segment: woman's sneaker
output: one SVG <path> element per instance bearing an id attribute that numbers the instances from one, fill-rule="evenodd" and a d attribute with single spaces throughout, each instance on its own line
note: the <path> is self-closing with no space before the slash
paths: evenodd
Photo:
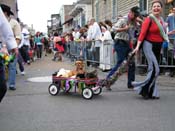
<path id="1" fill-rule="evenodd" d="M 20 75 L 23 75 L 24 77 L 25 73 L 24 71 L 20 73 L 22 74 Z"/>

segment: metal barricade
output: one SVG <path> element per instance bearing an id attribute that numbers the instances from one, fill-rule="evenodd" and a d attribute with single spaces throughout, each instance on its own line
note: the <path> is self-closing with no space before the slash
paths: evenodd
<path id="1" fill-rule="evenodd" d="M 173 52 L 172 50 L 162 49 L 162 51 L 160 55 L 159 66 L 163 68 L 175 68 L 175 61 L 174 57 Z M 147 66 L 147 62 L 143 52 L 142 49 L 137 56 L 136 61 L 136 66 L 139 67 L 143 67 Z"/>
<path id="2" fill-rule="evenodd" d="M 84 43 L 85 47 L 84 51 L 86 51 L 82 54 L 85 54 L 85 58 L 84 56 L 87 66 L 92 66 L 97 67 L 97 65 L 100 69 L 105 70 L 110 70 L 114 65 L 115 61 L 114 61 L 116 58 L 114 54 L 113 53 L 113 40 L 107 40 L 103 41 L 97 40 L 99 41 L 89 41 Z"/>
<path id="3" fill-rule="evenodd" d="M 113 42 L 114 44 L 113 40 L 103 40 L 105 41 L 101 41 L 100 52 L 100 63 L 99 68 L 104 71 L 107 70 L 113 69 L 111 68 L 114 66 L 115 62 L 114 60 L 116 60 L 116 56 L 113 51 L 113 46 L 114 46 Z"/>
<path id="4" fill-rule="evenodd" d="M 98 41 L 81 41 L 75 42 L 77 41 L 71 42 L 69 42 L 68 47 L 68 52 L 70 55 L 71 60 L 74 61 L 81 58 L 82 59 L 85 61 L 86 65 L 87 66 L 91 66 L 98 67 L 103 70 L 110 69 L 116 64 L 117 56 L 117 54 L 113 53 L 113 47 L 114 43 L 113 40 L 108 40 L 102 41 L 98 40 Z M 162 48 L 162 52 L 160 57 L 159 64 L 161 68 L 175 68 L 175 61 L 172 49 L 168 50 L 168 48 Z M 147 67 L 147 63 L 146 59 L 142 50 L 140 50 L 140 51 L 136 57 L 136 67 Z"/>
<path id="5" fill-rule="evenodd" d="M 78 59 L 83 59 L 87 65 L 88 66 L 92 66 L 97 67 L 97 66 L 103 70 L 110 70 L 115 63 L 116 59 L 115 53 L 113 53 L 113 40 L 108 40 L 102 41 L 99 40 L 95 41 L 81 41 L 75 42 L 77 41 L 67 43 L 67 53 L 72 61 L 74 61 Z"/>
<path id="6" fill-rule="evenodd" d="M 81 40 L 80 42 L 78 41 L 74 41 L 69 43 L 70 48 L 68 49 L 70 49 L 69 52 L 70 57 L 72 61 L 77 60 L 79 57 L 80 59 L 81 45 Z"/>

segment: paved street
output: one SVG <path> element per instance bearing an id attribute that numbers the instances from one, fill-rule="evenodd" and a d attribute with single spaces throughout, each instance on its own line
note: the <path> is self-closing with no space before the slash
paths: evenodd
<path id="1" fill-rule="evenodd" d="M 0 105 L 0 131 L 174 131 L 175 127 L 175 103 L 175 79 L 167 76 L 160 76 L 158 83 L 160 91 L 160 100 L 144 100 L 133 91 L 126 88 L 126 75 L 121 76 L 114 86 L 112 86 L 112 91 L 107 91 L 104 89 L 100 96 L 94 96 L 92 100 L 85 100 L 78 94 L 73 93 L 67 94 L 62 93 L 56 96 L 51 96 L 48 92 L 48 87 L 50 83 L 51 74 L 60 68 L 70 69 L 73 68 L 73 64 L 68 59 L 64 59 L 64 62 L 55 62 L 51 61 L 51 57 L 48 56 L 36 61 L 30 65 L 26 65 L 26 76 L 17 75 L 17 91 L 12 91 L 8 90 L 7 94 Z M 107 74 L 99 71 L 99 77 L 103 78 Z M 144 76 L 137 75 L 137 80 L 144 79 Z M 36 77 L 44 77 L 38 81 L 34 81 Z"/>

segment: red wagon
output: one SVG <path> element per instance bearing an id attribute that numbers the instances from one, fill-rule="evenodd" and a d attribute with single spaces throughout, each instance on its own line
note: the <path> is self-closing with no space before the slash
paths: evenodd
<path id="1" fill-rule="evenodd" d="M 51 83 L 48 89 L 49 93 L 52 95 L 57 95 L 60 91 L 61 89 L 63 92 L 67 92 L 72 91 L 77 92 L 82 95 L 83 98 L 88 99 L 93 99 L 91 98 L 95 95 L 99 95 L 102 91 L 102 87 L 97 85 L 98 83 L 98 79 L 99 81 L 98 77 L 94 78 L 87 78 L 81 79 L 71 78 L 57 77 L 56 74 L 53 74 L 52 77 L 52 85 Z"/>

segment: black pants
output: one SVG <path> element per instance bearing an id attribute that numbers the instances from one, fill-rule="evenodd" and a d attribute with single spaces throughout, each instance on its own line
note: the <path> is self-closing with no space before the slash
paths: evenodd
<path id="1" fill-rule="evenodd" d="M 28 52 L 29 48 L 28 46 L 24 45 L 19 49 L 19 50 L 22 57 L 25 63 L 26 62 L 27 64 L 27 61 L 31 60 L 30 59 Z"/>
<path id="2" fill-rule="evenodd" d="M 7 89 L 5 77 L 5 71 L 4 66 L 2 60 L 0 60 L 0 102 L 1 102 L 6 93 Z"/>
<path id="3" fill-rule="evenodd" d="M 133 85 L 131 84 L 134 80 L 135 82 L 135 67 L 136 69 L 135 64 L 134 57 L 130 62 L 129 60 L 128 67 L 128 87 L 131 87 Z"/>
<path id="4" fill-rule="evenodd" d="M 41 58 L 42 56 L 42 45 L 37 45 L 37 58 Z"/>

